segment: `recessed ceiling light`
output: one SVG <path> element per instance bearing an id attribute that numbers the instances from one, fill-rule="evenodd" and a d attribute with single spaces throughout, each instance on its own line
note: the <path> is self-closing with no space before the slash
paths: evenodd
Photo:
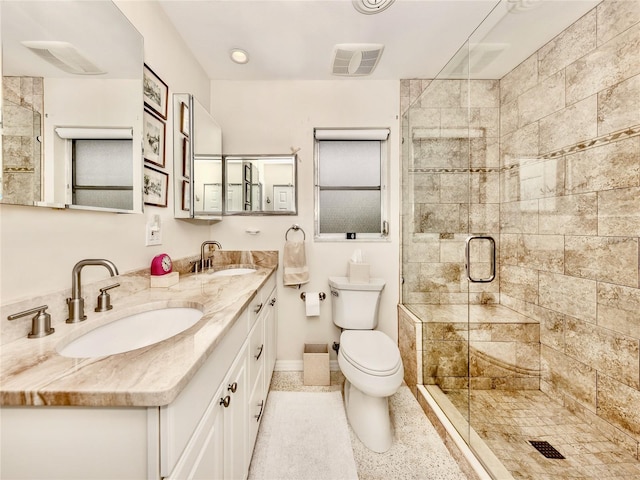
<path id="1" fill-rule="evenodd" d="M 244 50 L 236 48 L 235 48 L 230 51 L 230 56 L 232 60 L 236 63 L 241 64 L 245 64 L 249 61 L 249 57 L 248 53 Z"/>

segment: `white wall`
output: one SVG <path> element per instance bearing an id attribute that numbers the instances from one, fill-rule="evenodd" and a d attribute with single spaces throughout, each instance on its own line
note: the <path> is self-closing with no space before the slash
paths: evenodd
<path id="1" fill-rule="evenodd" d="M 108 258 L 116 264 L 121 273 L 149 266 L 154 255 L 165 251 L 175 258 L 196 254 L 202 241 L 209 237 L 209 226 L 192 224 L 173 219 L 173 208 L 145 207 L 145 214 L 127 215 L 18 206 L 0 205 L 0 302 L 4 304 L 16 300 L 34 298 L 38 295 L 70 288 L 72 266 L 83 258 Z M 144 37 L 145 61 L 169 87 L 170 92 L 192 92 L 205 106 L 210 103 L 210 85 L 208 77 L 187 49 L 157 4 L 149 1 L 132 2 L 117 0 L 117 5 Z M 160 214 L 162 221 L 162 246 L 147 247 L 143 244 L 146 220 L 151 214 Z M 107 274 L 106 269 L 88 268 L 83 271 L 83 282 L 104 278 Z M 166 152 L 173 152 L 171 133 L 168 127 Z M 167 171 L 173 171 L 172 158 L 168 155 L 166 161 Z M 173 200 L 173 192 L 169 191 L 169 206 Z M 168 124 L 173 120 L 170 106 Z"/>
<path id="2" fill-rule="evenodd" d="M 282 285 L 282 263 L 278 273 L 280 306 L 278 362 L 282 363 L 301 361 L 304 343 L 331 343 L 339 338 L 339 330 L 332 324 L 329 297 L 328 277 L 332 275 L 346 275 L 348 259 L 356 248 L 362 249 L 371 266 L 372 275 L 387 280 L 381 303 L 379 328 L 396 340 L 397 336 L 396 306 L 399 296 L 399 161 L 399 82 L 343 79 L 334 81 L 254 81 L 248 82 L 212 81 L 212 113 L 223 129 L 223 153 L 228 154 L 285 154 L 291 152 L 291 147 L 300 148 L 298 170 L 298 215 L 267 217 L 225 217 L 222 223 L 211 227 L 212 237 L 221 242 L 225 249 L 279 249 L 281 262 L 286 230 L 296 222 L 306 231 L 306 247 L 311 280 L 298 291 Z M 390 127 L 390 241 L 381 243 L 367 242 L 314 242 L 313 149 L 313 127 Z M 321 317 L 305 318 L 305 304 L 299 297 L 301 291 L 324 291 L 328 297 L 321 305 Z M 246 233 L 247 228 L 260 229 L 260 234 L 254 236 Z M 298 234 L 292 231 L 289 238 Z"/>

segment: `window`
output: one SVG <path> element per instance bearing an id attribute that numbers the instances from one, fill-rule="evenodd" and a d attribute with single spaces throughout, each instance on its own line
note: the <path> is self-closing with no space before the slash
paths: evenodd
<path id="1" fill-rule="evenodd" d="M 388 232 L 387 213 L 388 194 L 387 189 L 388 141 L 389 129 L 315 129 L 315 238 L 321 240 L 385 240 Z"/>

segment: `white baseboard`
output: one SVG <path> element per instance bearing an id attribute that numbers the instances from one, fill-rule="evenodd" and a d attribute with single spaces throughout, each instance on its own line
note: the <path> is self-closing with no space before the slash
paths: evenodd
<path id="1" fill-rule="evenodd" d="M 303 360 L 277 360 L 275 366 L 274 371 L 298 371 L 302 372 L 304 369 L 304 365 Z M 337 360 L 330 360 L 330 371 L 339 371 L 339 366 Z"/>

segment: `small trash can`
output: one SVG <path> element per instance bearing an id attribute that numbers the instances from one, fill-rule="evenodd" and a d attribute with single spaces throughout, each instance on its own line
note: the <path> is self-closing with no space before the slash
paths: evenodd
<path id="1" fill-rule="evenodd" d="M 330 386 L 329 352 L 327 344 L 305 344 L 303 356 L 304 370 L 304 380 L 303 382 L 305 386 Z"/>

